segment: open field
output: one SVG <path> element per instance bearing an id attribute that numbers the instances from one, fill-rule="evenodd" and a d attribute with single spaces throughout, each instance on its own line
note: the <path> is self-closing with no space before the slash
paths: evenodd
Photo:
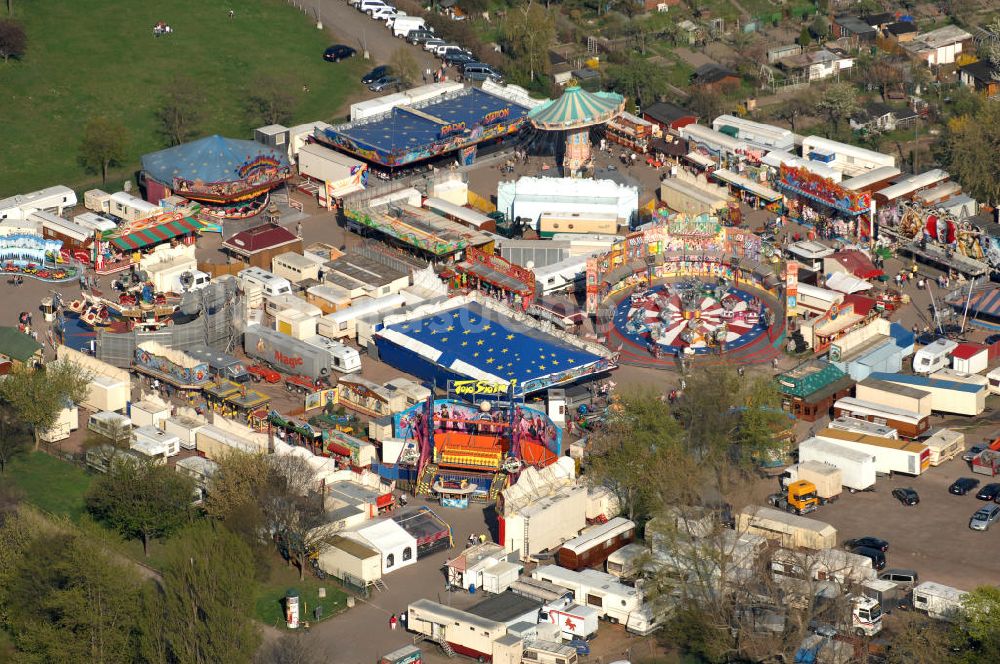
<path id="1" fill-rule="evenodd" d="M 0 64 L 0 141 L 4 146 L 4 158 L 0 160 L 0 197 L 58 184 L 81 187 L 100 180 L 92 173 L 87 173 L 78 163 L 80 136 L 89 118 L 103 114 L 122 123 L 128 132 L 128 154 L 123 166 L 108 177 L 116 181 L 132 175 L 142 154 L 164 147 L 155 117 L 165 86 L 178 74 L 196 83 L 207 99 L 198 135 L 220 134 L 247 139 L 254 124 L 244 109 L 256 82 L 277 79 L 297 98 L 293 121 L 331 120 L 349 94 L 359 85 L 358 78 L 366 63 L 359 57 L 338 65 L 323 61 L 322 52 L 331 43 L 326 33 L 316 29 L 310 18 L 281 0 L 246 0 L 237 4 L 218 0 L 170 0 L 160 3 L 137 3 L 124 0 L 38 0 L 28 3 L 14 3 L 16 16 L 28 31 L 28 52 L 23 60 Z M 165 21 L 175 32 L 155 39 L 151 30 L 157 21 Z M 231 6 L 237 13 L 231 21 L 227 15 Z"/>
<path id="2" fill-rule="evenodd" d="M 33 452 L 17 458 L 8 464 L 5 477 L 23 492 L 26 501 L 50 513 L 67 516 L 76 521 L 84 512 L 84 497 L 93 479 L 79 468 L 67 462 L 42 452 Z"/>

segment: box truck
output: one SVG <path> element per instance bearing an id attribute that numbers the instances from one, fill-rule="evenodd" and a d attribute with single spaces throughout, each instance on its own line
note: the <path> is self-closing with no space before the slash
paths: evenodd
<path id="1" fill-rule="evenodd" d="M 840 469 L 842 485 L 852 492 L 866 490 L 874 486 L 876 481 L 875 455 L 835 442 L 814 437 L 801 442 L 799 446 L 799 458 L 800 462 L 814 461 L 832 465 Z"/>
<path id="2" fill-rule="evenodd" d="M 825 463 L 814 461 L 804 461 L 786 468 L 780 477 L 781 486 L 785 488 L 798 481 L 808 481 L 815 487 L 816 494 L 821 504 L 837 499 L 843 490 L 843 471 L 835 466 Z"/>
<path id="3" fill-rule="evenodd" d="M 578 604 L 564 598 L 552 603 L 544 605 L 540 610 L 538 618 L 539 622 L 548 622 L 556 625 L 560 628 L 562 638 L 567 640 L 577 637 L 588 640 L 597 635 L 599 614 L 596 609 Z"/>
<path id="4" fill-rule="evenodd" d="M 889 439 L 827 428 L 818 432 L 817 437 L 829 440 L 870 454 L 875 457 L 876 472 L 888 475 L 895 473 L 901 473 L 916 476 L 928 469 L 930 465 L 930 451 L 926 445 L 921 442 Z"/>

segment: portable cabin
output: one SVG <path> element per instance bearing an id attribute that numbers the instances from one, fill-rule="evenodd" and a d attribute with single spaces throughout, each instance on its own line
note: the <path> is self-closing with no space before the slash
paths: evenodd
<path id="1" fill-rule="evenodd" d="M 917 374 L 930 374 L 938 370 L 949 366 L 952 352 L 958 347 L 958 343 L 949 339 L 940 338 L 929 344 L 919 349 L 915 353 L 913 359 L 913 371 Z"/>
<path id="2" fill-rule="evenodd" d="M 352 298 L 347 290 L 331 284 L 327 283 L 309 287 L 306 291 L 306 299 L 309 303 L 319 307 L 323 314 L 327 314 L 335 312 L 350 306 L 352 302 Z"/>
<path id="3" fill-rule="evenodd" d="M 180 451 L 180 441 L 179 437 L 168 433 L 154 426 L 143 426 L 136 428 L 133 432 L 134 441 L 153 444 L 157 444 L 163 447 L 165 451 L 165 456 L 169 457 L 177 455 Z"/>
<path id="4" fill-rule="evenodd" d="M 486 592 L 497 594 L 504 592 L 509 589 L 514 582 L 518 579 L 523 567 L 516 563 L 503 561 L 497 563 L 492 566 L 487 568 L 482 571 L 482 589 Z"/>
<path id="5" fill-rule="evenodd" d="M 397 292 L 382 297 L 357 300 L 349 307 L 321 317 L 318 323 L 318 334 L 333 339 L 340 339 L 347 338 L 353 340 L 357 339 L 357 320 L 362 316 L 383 312 L 387 313 L 404 305 L 405 297 Z"/>
<path id="6" fill-rule="evenodd" d="M 171 409 L 168 405 L 162 402 L 158 400 L 144 400 L 132 404 L 129 413 L 133 425 L 137 427 L 142 427 L 151 426 L 157 428 L 161 428 L 164 421 L 170 417 Z"/>
<path id="7" fill-rule="evenodd" d="M 502 623 L 477 616 L 462 610 L 437 603 L 427 599 L 418 599 L 407 606 L 407 626 L 408 630 L 424 637 L 428 640 L 441 644 L 447 643 L 456 653 L 484 662 L 493 661 L 494 642 L 506 634 L 506 625 Z"/>
<path id="8" fill-rule="evenodd" d="M 855 398 L 862 401 L 878 404 L 916 413 L 923 416 L 930 416 L 932 412 L 932 398 L 929 392 L 913 387 L 897 384 L 869 377 L 855 385 Z"/>
<path id="9" fill-rule="evenodd" d="M 310 279 L 318 281 L 321 267 L 324 261 L 320 259 L 311 257 L 300 253 L 290 251 L 275 256 L 272 260 L 271 271 L 277 277 L 286 279 L 294 284 Z"/>
<path id="10" fill-rule="evenodd" d="M 988 369 L 989 357 L 988 349 L 984 346 L 978 344 L 968 343 L 960 343 L 952 352 L 952 369 L 969 374 L 977 374 Z"/>
<path id="11" fill-rule="evenodd" d="M 317 560 L 318 567 L 328 574 L 347 583 L 357 585 L 363 588 L 368 586 L 379 580 L 382 575 L 381 555 L 376 549 L 357 540 L 340 535 L 336 535 L 330 540 L 328 545 L 320 551 Z"/>
<path id="12" fill-rule="evenodd" d="M 952 429 L 944 428 L 936 431 L 923 441 L 930 451 L 930 465 L 936 466 L 957 456 L 965 450 L 965 433 Z"/>
<path id="13" fill-rule="evenodd" d="M 275 329 L 281 333 L 300 340 L 317 335 L 318 320 L 318 316 L 308 314 L 299 309 L 293 308 L 278 311 L 274 316 L 275 320 Z"/>
<path id="14" fill-rule="evenodd" d="M 834 417 L 850 417 L 894 428 L 902 437 L 911 438 L 917 438 L 929 429 L 929 416 L 891 406 L 870 402 L 850 397 L 845 397 L 836 401 L 833 406 Z"/>
<path id="15" fill-rule="evenodd" d="M 79 407 L 71 402 L 67 401 L 66 405 L 60 410 L 51 426 L 45 430 L 39 432 L 39 437 L 42 441 L 52 443 L 64 440 L 70 437 L 71 432 L 79 428 Z"/>
<path id="16" fill-rule="evenodd" d="M 188 450 L 192 450 L 196 449 L 196 432 L 208 423 L 206 421 L 186 416 L 179 415 L 167 419 L 162 423 L 163 429 L 166 433 L 178 437 L 180 447 Z"/>
<path id="17" fill-rule="evenodd" d="M 951 413 L 965 415 L 980 415 L 985 409 L 985 401 L 988 381 L 983 377 L 975 375 L 975 380 L 938 372 L 930 376 L 923 376 L 900 374 L 890 374 L 874 373 L 872 377 L 894 383 L 914 387 L 931 393 L 932 409 L 936 412 Z"/>
<path id="18" fill-rule="evenodd" d="M 559 566 L 574 570 L 578 570 L 603 564 L 611 553 L 632 542 L 635 536 L 635 523 L 622 517 L 615 517 L 606 523 L 593 526 L 586 529 L 578 536 L 564 543 L 556 553 L 556 559 Z"/>

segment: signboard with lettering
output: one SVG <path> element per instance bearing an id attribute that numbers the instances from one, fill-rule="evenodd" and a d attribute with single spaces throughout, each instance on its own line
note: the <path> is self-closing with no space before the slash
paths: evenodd
<path id="1" fill-rule="evenodd" d="M 788 310 L 794 309 L 797 303 L 797 297 L 798 275 L 799 267 L 797 261 L 789 261 L 786 265 L 786 270 L 785 285 Z"/>
<path id="2" fill-rule="evenodd" d="M 443 138 L 466 131 L 466 125 L 464 121 L 460 122 L 442 125 L 438 135 Z"/>
<path id="3" fill-rule="evenodd" d="M 494 383 L 482 380 L 460 380 L 456 381 L 451 381 L 451 391 L 457 396 L 502 396 L 507 394 L 510 387 L 510 383 Z"/>
<path id="4" fill-rule="evenodd" d="M 507 119 L 510 115 L 511 111 L 510 107 L 506 107 L 486 114 L 481 121 L 481 125 L 486 126 Z"/>

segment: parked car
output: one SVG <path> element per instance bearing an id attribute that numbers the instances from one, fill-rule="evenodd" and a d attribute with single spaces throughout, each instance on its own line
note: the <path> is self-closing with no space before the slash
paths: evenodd
<path id="1" fill-rule="evenodd" d="M 374 68 L 363 76 L 362 75 L 361 82 L 367 85 L 373 83 L 382 77 L 390 74 L 390 67 L 387 65 L 381 65 Z"/>
<path id="2" fill-rule="evenodd" d="M 983 444 L 978 445 L 974 445 L 964 452 L 962 456 L 963 461 L 971 463 L 976 456 L 981 452 L 987 449 L 987 445 Z"/>
<path id="3" fill-rule="evenodd" d="M 502 75 L 490 66 L 480 62 L 467 63 L 463 68 L 463 73 L 464 77 L 470 80 L 485 80 L 489 79 L 500 83 L 503 79 Z"/>
<path id="4" fill-rule="evenodd" d="M 868 558 L 872 561 L 872 565 L 875 570 L 880 570 L 884 568 L 886 564 L 886 560 L 884 552 L 874 548 L 863 546 L 859 546 L 852 549 L 852 553 L 864 556 Z"/>
<path id="5" fill-rule="evenodd" d="M 891 568 L 882 571 L 878 577 L 881 580 L 886 580 L 911 589 L 919 583 L 919 574 L 914 570 L 899 568 Z"/>
<path id="6" fill-rule="evenodd" d="M 448 43 L 444 40 L 439 38 L 435 38 L 427 40 L 423 43 L 424 49 L 430 52 L 435 52 L 438 46 L 446 45 L 444 44 Z"/>
<path id="7" fill-rule="evenodd" d="M 411 30 L 406 36 L 407 41 L 412 44 L 422 44 L 431 39 L 436 38 L 433 31 L 425 29 L 419 29 L 415 30 Z"/>
<path id="8" fill-rule="evenodd" d="M 964 495 L 979 486 L 980 482 L 978 479 L 966 477 L 963 477 L 958 479 L 948 487 L 949 493 L 956 495 Z"/>
<path id="9" fill-rule="evenodd" d="M 976 499 L 987 501 L 996 501 L 1000 496 L 1000 483 L 990 483 L 983 486 L 976 495 Z"/>
<path id="10" fill-rule="evenodd" d="M 919 495 L 914 489 L 906 487 L 908 488 L 897 488 L 892 490 L 892 496 L 901 502 L 904 506 L 914 506 L 919 504 Z"/>
<path id="11" fill-rule="evenodd" d="M 342 60 L 352 57 L 356 54 L 356 50 L 346 45 L 340 44 L 335 44 L 326 49 L 323 55 L 324 59 L 329 62 L 339 62 Z"/>
<path id="12" fill-rule="evenodd" d="M 442 59 L 445 64 L 451 66 L 455 66 L 460 68 L 464 65 L 471 62 L 475 62 L 475 58 L 471 55 L 465 52 L 454 53 L 446 54 Z"/>
<path id="13" fill-rule="evenodd" d="M 974 513 L 970 520 L 969 527 L 974 530 L 985 531 L 995 522 L 1000 519 L 1000 505 L 989 505 L 981 508 Z"/>
<path id="14" fill-rule="evenodd" d="M 845 542 L 845 548 L 849 549 L 853 549 L 857 547 L 869 547 L 884 552 L 888 550 L 889 546 L 889 542 L 879 538 L 871 536 L 867 536 L 859 538 L 850 539 Z"/>
<path id="15" fill-rule="evenodd" d="M 574 637 L 566 644 L 575 649 L 578 655 L 589 655 L 591 651 L 589 644 L 585 639 L 578 637 Z"/>
<path id="16" fill-rule="evenodd" d="M 401 80 L 394 76 L 383 76 L 372 83 L 368 89 L 373 92 L 380 92 L 392 86 L 397 86 Z"/>

